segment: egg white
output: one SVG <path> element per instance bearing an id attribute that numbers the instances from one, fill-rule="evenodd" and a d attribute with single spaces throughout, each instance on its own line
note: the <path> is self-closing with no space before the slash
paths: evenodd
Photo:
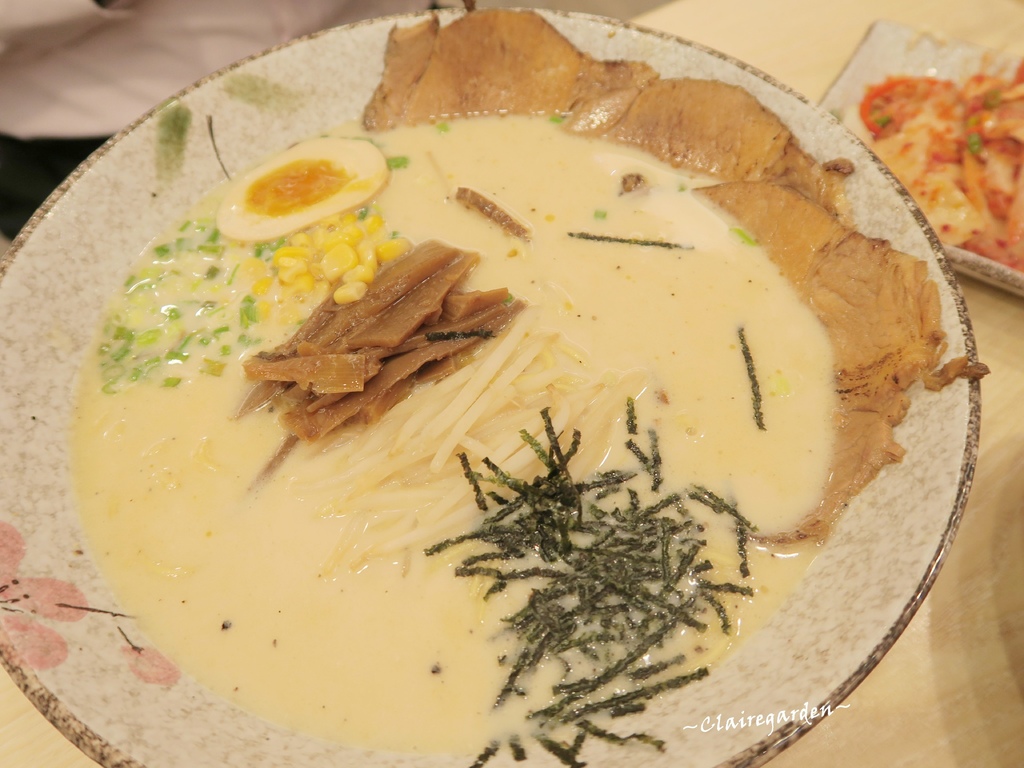
<path id="1" fill-rule="evenodd" d="M 379 149 L 368 140 L 331 137 L 319 137 L 298 143 L 254 168 L 232 183 L 218 209 L 217 225 L 222 234 L 235 239 L 250 242 L 273 240 L 305 228 L 330 215 L 355 210 L 373 198 L 388 180 L 389 170 L 386 159 Z M 324 160 L 344 169 L 353 178 L 337 192 L 313 204 L 286 214 L 275 216 L 252 210 L 246 203 L 249 188 L 258 180 L 297 160 Z"/>

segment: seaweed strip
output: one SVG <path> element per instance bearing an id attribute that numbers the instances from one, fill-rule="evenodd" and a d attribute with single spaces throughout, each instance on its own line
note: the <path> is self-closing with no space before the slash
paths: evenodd
<path id="1" fill-rule="evenodd" d="M 760 431 L 767 431 L 762 410 L 762 397 L 752 354 L 747 341 L 744 327 L 738 328 L 738 337 L 751 390 L 753 413 L 756 426 Z"/>
<path id="2" fill-rule="evenodd" d="M 592 241 L 633 245 L 643 247 L 658 247 L 666 249 L 692 250 L 694 246 L 687 244 L 683 244 L 660 240 L 620 237 L 590 233 L 581 231 L 567 233 L 569 237 Z"/>
<path id="3" fill-rule="evenodd" d="M 649 700 L 707 676 L 707 667 L 686 671 L 683 653 L 658 660 L 657 653 L 677 628 L 709 629 L 701 614 L 714 613 L 724 634 L 732 628 L 721 594 L 753 594 L 747 586 L 712 579 L 713 564 L 703 554 L 702 526 L 687 512 L 685 501 L 695 501 L 734 520 L 742 576 L 747 576 L 746 541 L 753 527 L 730 502 L 700 485 L 679 492 L 661 493 L 662 469 L 657 432 L 649 428 L 647 450 L 638 445 L 635 405 L 631 399 L 626 404 L 626 446 L 643 471 L 615 469 L 577 482 L 569 469 L 583 439 L 576 429 L 564 447 L 547 409 L 541 411 L 546 444 L 524 431 L 519 435 L 540 460 L 544 471 L 531 480 L 514 477 L 488 458 L 481 460 L 490 475 L 474 471 L 463 453 L 458 458 L 484 517 L 476 530 L 440 542 L 425 550 L 430 556 L 462 543 L 475 542 L 484 548 L 468 552 L 455 567 L 456 577 L 478 576 L 490 580 L 485 597 L 504 591 L 512 581 L 529 582 L 531 589 L 524 605 L 503 620 L 520 641 L 516 653 L 500 662 L 509 668 L 493 705 L 500 706 L 510 697 L 525 695 L 532 681 L 531 673 L 547 660 L 560 663 L 565 671 L 561 682 L 552 687 L 553 701 L 528 715 L 531 737 L 568 767 L 581 766 L 580 752 L 588 735 L 617 745 L 637 741 L 661 749 L 665 744 L 649 734 L 618 735 L 594 723 L 593 716 L 619 718 L 645 711 Z M 562 726 L 577 730 L 571 744 L 556 739 L 553 732 Z M 526 759 L 519 737 L 507 741 L 516 760 Z M 490 747 L 477 758 L 480 766 L 496 753 Z M 502 494 L 483 487 L 485 483 L 505 490 Z"/>

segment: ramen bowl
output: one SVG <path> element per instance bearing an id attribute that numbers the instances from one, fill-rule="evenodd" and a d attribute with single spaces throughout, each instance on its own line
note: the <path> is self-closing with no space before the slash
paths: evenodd
<path id="1" fill-rule="evenodd" d="M 75 383 L 106 301 L 123 283 L 130 266 L 157 235 L 232 172 L 360 114 L 379 81 L 389 30 L 421 18 L 407 15 L 328 30 L 240 62 L 187 88 L 104 145 L 56 191 L 19 236 L 0 264 L 0 352 L 3 356 L 0 573 L 5 600 L 0 618 L 0 659 L 27 697 L 82 751 L 105 767 L 190 768 L 245 766 L 459 766 L 472 764 L 474 756 L 376 751 L 336 744 L 262 719 L 207 690 L 162 653 L 121 606 L 96 563 L 81 523 L 70 469 L 69 429 L 74 415 Z M 844 701 L 891 647 L 921 605 L 952 543 L 971 483 L 978 439 L 979 389 L 976 381 L 959 380 L 939 391 L 911 390 L 912 408 L 895 433 L 906 454 L 854 497 L 798 585 L 761 629 L 722 662 L 708 679 L 655 703 L 642 717 L 643 727 L 666 741 L 665 751 L 591 744 L 583 758 L 591 765 L 755 765 L 765 762 L 844 705 Z M 938 288 L 949 356 L 976 357 L 969 319 L 942 247 L 908 196 L 858 140 L 830 115 L 753 68 L 693 42 L 589 15 L 541 12 L 574 45 L 598 58 L 644 60 L 663 76 L 716 79 L 745 88 L 786 123 L 805 150 L 818 159 L 848 158 L 856 169 L 847 182 L 847 194 L 858 229 L 922 260 Z M 534 750 L 529 760 L 547 765 L 552 756 Z M 512 754 L 499 753 L 491 765 L 513 764 Z"/>

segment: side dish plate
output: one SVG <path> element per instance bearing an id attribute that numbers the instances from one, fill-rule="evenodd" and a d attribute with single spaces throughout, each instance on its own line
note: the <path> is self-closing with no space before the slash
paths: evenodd
<path id="1" fill-rule="evenodd" d="M 73 415 L 74 383 L 104 304 L 150 239 L 222 179 L 226 168 L 234 171 L 334 124 L 358 117 L 379 79 L 387 35 L 394 24 L 412 24 L 421 16 L 377 20 L 323 32 L 239 63 L 188 88 L 107 143 L 51 197 L 0 262 L 0 591 L 0 659 L 27 696 L 69 739 L 105 768 L 242 768 L 358 766 L 467 767 L 473 756 L 416 756 L 363 751 L 321 741 L 258 719 L 203 689 L 150 646 L 132 617 L 124 615 L 88 551 L 77 516 L 70 476 L 67 428 Z M 844 700 L 890 648 L 923 601 L 953 540 L 970 488 L 977 448 L 980 399 L 978 382 L 960 380 L 937 393 L 914 388 L 912 408 L 895 435 L 908 452 L 902 463 L 889 467 L 850 505 L 805 578 L 775 616 L 700 685 L 657 703 L 639 724 L 667 738 L 667 751 L 595 747 L 584 756 L 591 765 L 752 766 L 766 762 L 827 716 L 836 715 Z M 969 319 L 943 249 L 911 200 L 881 164 L 832 116 L 761 72 L 699 44 L 586 14 L 542 13 L 578 47 L 602 59 L 644 59 L 665 77 L 715 78 L 744 87 L 785 121 L 805 149 L 821 161 L 847 157 L 856 165 L 847 190 L 859 229 L 923 260 L 939 290 L 950 355 L 976 357 Z M 858 87 L 849 68 L 826 102 L 833 106 Z M 491 765 L 519 765 L 503 752 Z"/>
<path id="2" fill-rule="evenodd" d="M 867 86 L 880 82 L 890 75 L 924 75 L 960 81 L 982 70 L 996 74 L 1013 73 L 1020 63 L 1020 58 L 965 42 L 953 40 L 941 40 L 910 27 L 881 19 L 874 23 L 842 71 L 822 98 L 820 106 L 837 114 L 846 114 L 859 104 Z M 957 271 L 1024 297 L 1024 273 L 959 247 L 946 244 L 945 249 L 949 260 Z"/>

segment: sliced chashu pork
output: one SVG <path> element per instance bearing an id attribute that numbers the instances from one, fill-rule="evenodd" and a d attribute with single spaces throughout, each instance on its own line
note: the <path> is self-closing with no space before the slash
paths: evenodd
<path id="1" fill-rule="evenodd" d="M 365 126 L 372 130 L 386 130 L 401 124 L 406 106 L 413 90 L 422 76 L 431 57 L 439 26 L 436 16 L 431 16 L 427 21 L 410 27 L 394 27 L 389 36 L 384 60 L 391 63 L 386 68 L 372 100 L 365 109 L 363 119 Z"/>
<path id="2" fill-rule="evenodd" d="M 565 129 L 636 146 L 672 165 L 725 180 L 784 179 L 831 211 L 843 211 L 841 191 L 844 165 L 821 165 L 803 151 L 784 124 L 744 89 L 716 81 L 687 79 L 662 79 L 647 63 L 636 61 L 602 61 L 582 52 L 537 13 L 496 9 L 469 13 L 441 28 L 434 16 L 412 27 L 394 27 L 387 46 L 382 80 L 364 113 L 364 126 L 372 131 L 461 117 L 508 114 L 565 116 Z"/>
<path id="3" fill-rule="evenodd" d="M 601 62 L 579 51 L 535 13 L 496 10 L 471 13 L 442 28 L 433 17 L 414 31 L 394 29 L 386 56 L 384 80 L 365 112 L 364 123 L 370 130 L 488 114 L 559 114 L 567 130 L 638 147 L 671 165 L 730 182 L 700 192 L 741 222 L 762 244 L 827 327 L 836 355 L 840 409 L 837 415 L 837 444 L 831 476 L 823 501 L 796 530 L 770 536 L 773 541 L 823 540 L 847 501 L 873 479 L 884 465 L 900 460 L 904 451 L 894 440 L 892 428 L 902 420 L 908 406 L 906 390 L 917 379 L 936 389 L 958 376 L 982 377 L 988 369 L 965 361 L 952 361 L 940 371 L 933 371 L 944 348 L 936 286 L 927 279 L 926 264 L 844 226 L 846 208 L 841 187 L 853 166 L 841 158 L 821 164 L 803 150 L 786 125 L 742 88 L 720 82 L 686 78 L 663 79 L 641 62 Z"/>
<path id="4" fill-rule="evenodd" d="M 601 62 L 580 51 L 546 21 L 534 13 L 493 10 L 470 13 L 441 29 L 435 16 L 411 27 L 395 27 L 389 36 L 382 79 L 363 115 L 364 125 L 371 130 L 382 130 L 403 124 L 412 125 L 457 117 L 505 114 L 565 114 L 578 105 L 591 104 L 606 97 L 609 92 L 638 92 L 642 84 L 657 77 L 653 69 L 643 62 Z"/>
<path id="5" fill-rule="evenodd" d="M 827 329 L 835 356 L 835 376 L 839 401 L 835 454 L 823 502 L 794 531 L 768 537 L 777 542 L 824 538 L 846 502 L 871 481 L 883 466 L 901 459 L 904 451 L 894 438 L 893 427 L 904 419 L 909 403 L 906 391 L 915 381 L 931 376 L 945 347 L 937 286 L 928 277 L 926 263 L 893 249 L 886 241 L 868 238 L 838 222 L 831 214 L 787 186 L 760 182 L 732 182 L 695 191 L 740 223 L 759 243 Z"/>
<path id="6" fill-rule="evenodd" d="M 789 184 L 834 213 L 841 208 L 842 188 L 845 173 L 836 165 L 822 166 L 801 150 L 792 134 L 779 118 L 744 89 L 717 81 L 693 79 L 666 79 L 650 83 L 642 90 L 621 119 L 607 131 L 606 138 L 638 147 L 674 167 L 682 168 L 719 179 L 741 181 L 773 180 Z"/>

